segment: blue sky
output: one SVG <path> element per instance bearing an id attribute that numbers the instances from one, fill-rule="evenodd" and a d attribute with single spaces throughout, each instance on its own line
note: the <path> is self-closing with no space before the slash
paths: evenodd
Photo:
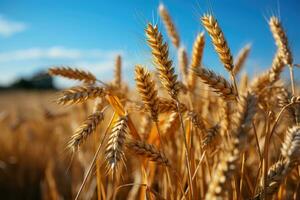
<path id="1" fill-rule="evenodd" d="M 211 9 L 221 25 L 234 56 L 247 43 L 252 43 L 252 50 L 245 69 L 252 74 L 266 68 L 271 64 L 276 48 L 266 20 L 273 14 L 280 16 L 288 35 L 295 58 L 296 63 L 300 63 L 300 31 L 299 27 L 300 17 L 300 0 L 168 0 L 163 1 L 153 0 L 130 0 L 126 1 L 120 0 L 98 0 L 92 1 L 62 0 L 58 1 L 48 0 L 0 0 L 0 84 L 8 84 L 19 76 L 29 76 L 34 73 L 54 65 L 68 65 L 91 70 L 101 79 L 106 81 L 111 79 L 114 60 L 115 55 L 119 53 L 123 54 L 125 80 L 132 82 L 134 65 L 138 63 L 145 64 L 151 68 L 151 59 L 150 52 L 145 42 L 144 29 L 147 22 L 157 22 L 164 33 L 163 27 L 157 13 L 157 7 L 160 2 L 164 3 L 174 20 L 180 33 L 183 44 L 191 54 L 192 44 L 198 32 L 203 30 L 199 20 L 200 16 Z M 204 65 L 209 67 L 220 73 L 225 72 L 213 48 L 208 36 L 204 56 Z M 171 47 L 172 58 L 176 58 L 176 51 Z M 57 80 L 60 85 L 69 84 L 63 80 Z"/>

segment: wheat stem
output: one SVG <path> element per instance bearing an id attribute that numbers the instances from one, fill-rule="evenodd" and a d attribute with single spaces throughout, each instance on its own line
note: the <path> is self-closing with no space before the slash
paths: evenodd
<path id="1" fill-rule="evenodd" d="M 176 99 L 177 109 L 177 110 L 179 117 L 181 126 L 184 139 L 185 151 L 186 163 L 188 171 L 189 185 L 189 186 L 191 189 L 191 195 L 192 199 L 194 199 L 193 196 L 194 196 L 193 193 L 192 183 L 191 170 L 190 163 L 189 152 L 188 154 L 189 150 L 186 136 L 186 134 L 183 121 L 182 115 L 180 111 L 180 104 L 178 99 Z"/>
<path id="2" fill-rule="evenodd" d="M 102 140 L 101 141 L 101 142 L 98 147 L 96 153 L 95 153 L 91 163 L 86 174 L 82 183 L 79 189 L 79 190 L 76 195 L 75 200 L 78 200 L 83 189 L 85 184 L 86 184 L 88 178 L 91 173 L 92 169 L 97 158 L 100 152 L 100 150 L 102 146 L 108 132 L 110 126 L 114 118 L 115 114 L 115 112 L 114 112 L 108 125 L 106 129 Z"/>

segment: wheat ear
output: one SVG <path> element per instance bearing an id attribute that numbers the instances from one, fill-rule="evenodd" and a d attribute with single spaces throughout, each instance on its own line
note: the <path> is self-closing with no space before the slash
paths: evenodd
<path id="1" fill-rule="evenodd" d="M 188 58 L 187 53 L 185 49 L 186 48 L 180 47 L 178 50 L 178 55 L 179 61 L 180 71 L 182 75 L 182 82 L 185 83 L 186 83 L 186 79 L 188 74 Z"/>
<path id="2" fill-rule="evenodd" d="M 274 38 L 277 46 L 278 46 L 279 50 L 282 55 L 284 59 L 284 63 L 291 66 L 292 64 L 293 66 L 293 60 L 292 53 L 290 49 L 287 36 L 282 25 L 280 21 L 277 17 L 273 16 L 272 16 L 269 21 L 269 25 Z"/>
<path id="3" fill-rule="evenodd" d="M 114 175 L 114 173 L 117 169 L 119 164 L 119 160 L 124 162 L 124 145 L 127 133 L 128 126 L 127 121 L 128 123 L 128 118 L 127 116 L 123 116 L 119 118 L 119 119 L 113 127 L 106 146 L 105 157 L 107 163 L 106 168 L 107 168 L 107 172 L 112 172 Z"/>
<path id="4" fill-rule="evenodd" d="M 247 92 L 246 94 L 242 95 L 238 105 L 236 116 L 233 117 L 234 121 L 234 125 L 232 132 L 232 138 L 227 151 L 225 151 L 223 156 L 218 164 L 213 176 L 206 195 L 204 199 L 217 199 L 221 198 L 224 193 L 225 189 L 226 183 L 228 183 L 231 178 L 236 171 L 239 155 L 243 151 L 245 150 L 246 146 L 246 142 L 252 119 L 255 113 L 257 99 L 255 95 L 251 93 Z"/>
<path id="5" fill-rule="evenodd" d="M 99 111 L 95 111 L 93 114 L 89 115 L 86 121 L 76 130 L 75 134 L 71 136 L 71 140 L 69 141 L 68 146 L 70 148 L 74 151 L 77 150 L 84 141 L 89 136 L 96 131 L 96 129 L 100 123 L 104 118 L 103 112 Z"/>
<path id="6" fill-rule="evenodd" d="M 198 34 L 193 46 L 192 55 L 191 65 L 191 69 L 196 69 L 200 67 L 201 67 L 202 58 L 203 54 L 204 47 L 205 45 L 205 41 L 204 32 L 202 32 Z M 188 86 L 191 91 L 192 91 L 195 89 L 196 85 L 196 78 L 197 76 L 193 73 L 189 73 L 188 76 Z"/>
<path id="7" fill-rule="evenodd" d="M 231 149 L 227 151 L 222 154 L 221 159 L 218 163 L 218 164 L 213 174 L 212 179 L 210 182 L 207 193 L 206 192 L 205 198 L 206 200 L 217 199 L 223 199 L 222 197 L 226 188 L 226 182 L 227 184 L 235 172 L 236 170 L 236 165 L 238 160 L 239 150 L 233 146 L 236 146 L 234 145 L 229 148 Z M 233 143 L 238 143 L 238 141 L 237 141 Z"/>
<path id="8" fill-rule="evenodd" d="M 300 160 L 299 158 L 300 154 L 299 147 L 300 149 L 300 126 L 293 126 L 293 127 L 287 130 L 286 136 L 282 145 L 281 151 L 283 159 L 278 160 L 278 161 L 269 168 L 266 180 L 266 191 L 264 190 L 263 183 L 261 183 L 261 187 L 259 192 L 255 197 L 254 199 L 258 199 L 256 200 L 263 199 L 264 195 L 271 196 L 277 192 L 280 186 L 285 178 L 291 171 L 297 162 L 299 162 Z"/>
<path id="9" fill-rule="evenodd" d="M 179 48 L 180 44 L 180 40 L 179 35 L 173 22 L 172 19 L 164 5 L 161 3 L 158 8 L 159 13 L 162 19 L 166 29 L 169 37 L 170 37 L 173 44 L 176 48 Z"/>
<path id="10" fill-rule="evenodd" d="M 246 46 L 241 49 L 236 58 L 234 64 L 233 70 L 232 70 L 234 75 L 237 75 L 241 70 L 244 65 L 247 58 L 250 52 L 251 46 L 252 45 L 248 44 Z"/>
<path id="11" fill-rule="evenodd" d="M 288 39 L 283 27 L 280 21 L 277 17 L 273 16 L 272 16 L 269 21 L 269 25 L 274 38 L 277 46 L 278 46 L 279 52 L 283 59 L 284 64 L 290 65 L 289 66 L 290 75 L 292 91 L 293 95 L 295 95 L 295 85 L 294 81 L 293 62 L 293 58 L 291 50 L 289 46 Z"/>
<path id="12" fill-rule="evenodd" d="M 122 77 L 122 59 L 120 55 L 117 55 L 117 56 L 115 60 L 114 76 L 114 84 L 117 85 L 115 86 L 119 88 L 121 87 Z"/>
<path id="13" fill-rule="evenodd" d="M 177 80 L 177 76 L 175 73 L 174 67 L 172 67 L 172 62 L 169 58 L 168 46 L 167 44 L 163 42 L 163 38 L 161 33 L 158 30 L 157 26 L 153 26 L 152 24 L 148 23 L 146 30 L 145 30 L 147 38 L 148 38 L 147 41 L 152 50 L 152 52 L 154 63 L 159 74 L 162 84 L 168 92 L 170 96 L 174 99 L 177 99 L 178 94 L 180 89 L 179 84 Z"/>
<path id="14" fill-rule="evenodd" d="M 104 97 L 106 94 L 106 90 L 102 87 L 95 86 L 89 85 L 91 86 L 80 86 L 71 88 L 64 91 L 62 96 L 58 98 L 57 102 L 58 104 L 67 105 L 81 103 L 89 99 L 94 99 L 98 97 Z"/>
<path id="15" fill-rule="evenodd" d="M 147 69 L 143 67 L 140 65 L 136 65 L 135 71 L 135 75 L 136 85 L 138 92 L 144 104 L 145 108 L 146 111 L 150 113 L 152 120 L 156 122 L 158 120 L 159 102 L 157 94 L 157 90 L 154 82 L 151 78 L 151 76 Z"/>
<path id="16" fill-rule="evenodd" d="M 78 69 L 73 69 L 69 67 L 53 67 L 49 69 L 48 72 L 50 75 L 61 76 L 66 78 L 78 80 L 82 81 L 86 83 L 93 84 L 96 82 L 96 77 L 91 73 L 87 71 L 85 71 Z"/>
<path id="17" fill-rule="evenodd" d="M 206 148 L 213 143 L 219 134 L 220 132 L 220 126 L 221 125 L 217 124 L 211 127 L 212 128 L 207 129 L 207 133 L 204 137 L 203 141 L 202 142 L 202 147 L 205 148 Z"/>
<path id="18" fill-rule="evenodd" d="M 249 132 L 252 127 L 252 120 L 256 112 L 257 108 L 257 97 L 254 93 L 248 92 L 247 92 L 243 95 L 242 95 L 237 107 L 237 111 L 235 115 L 234 117 L 233 115 L 233 131 L 234 137 L 238 138 L 239 142 L 239 150 L 242 151 L 246 149 L 247 143 L 246 143 L 248 138 Z"/>
<path id="19" fill-rule="evenodd" d="M 176 101 L 168 99 L 163 98 L 159 98 L 159 113 L 160 113 L 176 112 L 177 110 L 177 108 Z M 187 106 L 185 105 L 186 104 L 180 103 L 179 108 L 180 106 L 180 112 L 184 112 L 187 111 Z"/>
<path id="20" fill-rule="evenodd" d="M 166 156 L 153 145 L 147 143 L 143 141 L 133 140 L 125 144 L 128 148 L 129 149 L 136 154 L 139 155 L 143 156 L 159 164 L 168 166 L 170 165 L 168 160 Z"/>
<path id="21" fill-rule="evenodd" d="M 236 91 L 232 85 L 223 77 L 214 73 L 213 71 L 203 68 L 197 68 L 199 69 L 194 69 L 193 72 L 194 73 L 198 76 L 199 76 L 201 80 L 226 100 L 233 100 L 237 98 L 237 94 Z"/>
<path id="22" fill-rule="evenodd" d="M 274 83 L 280 79 L 280 75 L 284 67 L 284 64 L 282 60 L 282 57 L 278 51 L 277 51 L 273 59 L 272 65 L 270 69 L 260 75 L 254 79 L 250 86 L 251 90 L 252 91 L 257 94 L 263 90 L 265 88 L 270 86 Z"/>
<path id="23" fill-rule="evenodd" d="M 232 71 L 233 67 L 233 59 L 229 48 L 223 33 L 221 29 L 218 24 L 217 20 L 211 15 L 209 14 L 205 14 L 201 19 L 203 25 L 209 34 L 211 38 L 214 45 L 214 47 L 225 67 L 229 72 Z"/>
<path id="24" fill-rule="evenodd" d="M 284 140 L 284 143 L 282 144 L 281 153 L 284 158 L 292 161 L 296 159 L 300 160 L 299 158 L 300 152 L 300 126 L 293 126 L 292 128 L 288 129 Z"/>

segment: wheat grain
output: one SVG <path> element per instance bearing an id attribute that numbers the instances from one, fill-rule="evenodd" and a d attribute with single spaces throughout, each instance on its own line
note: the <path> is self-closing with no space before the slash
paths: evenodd
<path id="1" fill-rule="evenodd" d="M 231 84 L 223 77 L 214 73 L 213 71 L 203 68 L 197 68 L 199 69 L 194 69 L 193 72 L 194 73 L 198 76 L 199 76 L 202 81 L 202 82 L 206 84 L 222 97 L 227 100 L 235 100 L 237 97 L 236 91 L 235 90 Z"/>
<path id="2" fill-rule="evenodd" d="M 285 137 L 283 145 L 282 143 L 281 153 L 284 158 L 290 160 L 298 159 L 299 161 L 300 151 L 300 126 L 294 126 L 291 128 L 287 130 Z"/>
<path id="3" fill-rule="evenodd" d="M 244 65 L 247 58 L 249 54 L 251 47 L 250 43 L 249 45 L 248 43 L 246 46 L 241 49 L 236 59 L 235 60 L 233 70 L 232 70 L 234 75 L 237 75 L 241 70 Z"/>
<path id="4" fill-rule="evenodd" d="M 180 49 L 179 47 L 178 54 L 179 61 L 180 71 L 182 75 L 182 80 L 184 84 L 186 82 L 186 78 L 188 74 L 188 58 L 187 53 L 185 49 L 186 48 L 181 47 Z"/>
<path id="5" fill-rule="evenodd" d="M 134 152 L 135 154 L 143 156 L 159 164 L 168 166 L 170 165 L 168 160 L 164 154 L 160 151 L 153 145 L 147 143 L 143 141 L 133 140 L 126 144 L 128 148 Z"/>
<path id="6" fill-rule="evenodd" d="M 80 86 L 71 88 L 64 91 L 62 96 L 58 98 L 57 102 L 58 104 L 67 105 L 80 103 L 84 102 L 89 99 L 94 99 L 98 97 L 100 98 L 105 96 L 106 95 L 106 91 L 103 87 L 95 86 L 89 85 L 91 86 Z"/>
<path id="7" fill-rule="evenodd" d="M 105 152 L 105 159 L 107 163 L 107 172 L 112 172 L 114 175 L 114 173 L 118 168 L 119 163 L 121 160 L 124 161 L 124 155 L 125 157 L 123 146 L 124 148 L 124 145 L 127 133 L 128 125 L 128 120 L 127 116 L 121 116 L 114 126 L 108 139 Z"/>
<path id="8" fill-rule="evenodd" d="M 135 77 L 137 89 L 140 96 L 145 106 L 145 110 L 150 113 L 151 116 L 153 121 L 157 122 L 158 118 L 159 106 L 159 100 L 157 96 L 157 92 L 154 81 L 152 80 L 149 72 L 143 67 L 139 65 L 137 65 L 135 69 Z"/>
<path id="9" fill-rule="evenodd" d="M 69 67 L 53 67 L 48 70 L 48 73 L 51 75 L 66 77 L 66 78 L 78 80 L 83 81 L 86 83 L 93 84 L 96 82 L 96 77 L 91 73 L 90 72 L 77 69 L 73 69 Z"/>
<path id="10" fill-rule="evenodd" d="M 196 69 L 200 67 L 201 67 L 201 65 L 203 54 L 205 42 L 204 32 L 202 32 L 198 34 L 193 46 L 192 56 L 191 65 L 191 69 Z M 194 73 L 189 73 L 188 76 L 188 85 L 190 90 L 192 91 L 195 89 L 196 85 L 196 77 Z"/>
<path id="11" fill-rule="evenodd" d="M 99 125 L 102 120 L 103 122 L 104 116 L 103 112 L 99 111 L 95 111 L 93 114 L 89 115 L 87 119 L 76 131 L 74 135 L 72 135 L 71 139 L 68 144 L 68 147 L 72 149 L 73 151 L 77 150 L 86 138 L 96 131 L 96 129 Z"/>
<path id="12" fill-rule="evenodd" d="M 217 20 L 211 15 L 209 14 L 205 14 L 201 19 L 203 25 L 209 34 L 211 38 L 214 45 L 214 47 L 219 56 L 221 61 L 223 62 L 224 66 L 228 71 L 232 71 L 233 69 L 233 59 L 229 48 L 223 33 L 221 29 L 218 24 Z"/>
<path id="13" fill-rule="evenodd" d="M 158 8 L 159 13 L 162 19 L 168 34 L 171 39 L 171 40 L 173 44 L 176 48 L 179 48 L 180 44 L 180 39 L 178 33 L 174 24 L 171 18 L 171 17 L 168 12 L 164 5 L 161 3 Z"/>
<path id="14" fill-rule="evenodd" d="M 293 65 L 293 59 L 291 51 L 289 46 L 288 39 L 284 30 L 278 18 L 274 16 L 272 16 L 269 21 L 270 28 L 272 32 L 273 36 L 278 47 L 281 55 L 284 59 L 283 59 L 285 64 L 287 64 L 291 66 Z"/>
<path id="15" fill-rule="evenodd" d="M 175 99 L 177 98 L 179 90 L 180 89 L 179 84 L 177 80 L 177 76 L 173 67 L 172 66 L 172 62 L 169 58 L 168 46 L 167 44 L 163 42 L 163 38 L 161 34 L 158 30 L 157 26 L 153 26 L 152 24 L 148 23 L 146 30 L 147 41 L 152 50 L 153 60 L 159 73 L 159 76 L 163 86 L 165 87 L 171 97 Z"/>

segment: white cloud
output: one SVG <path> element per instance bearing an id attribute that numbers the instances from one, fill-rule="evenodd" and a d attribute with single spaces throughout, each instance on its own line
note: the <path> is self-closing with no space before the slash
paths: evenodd
<path id="1" fill-rule="evenodd" d="M 92 72 L 100 79 L 104 81 L 109 81 L 113 76 L 113 71 L 115 56 L 118 54 L 125 56 L 123 64 L 124 74 L 125 75 L 127 67 L 130 65 L 128 59 L 133 59 L 127 57 L 123 51 L 113 50 L 91 49 L 86 49 L 70 48 L 59 46 L 53 46 L 55 47 L 43 48 L 34 48 L 24 49 L 6 52 L 0 52 L 0 68 L 3 73 L 0 73 L 0 85 L 8 85 L 16 78 L 20 76 L 30 77 L 33 74 L 37 72 L 46 70 L 52 66 L 69 66 L 87 70 Z M 58 86 L 68 86 L 75 83 L 73 82 L 69 82 L 65 79 L 55 79 Z"/>
<path id="2" fill-rule="evenodd" d="M 21 32 L 27 29 L 28 26 L 25 23 L 21 22 L 20 22 L 9 20 L 0 15 L 0 35 L 4 37 L 9 37 L 15 34 L 16 33 Z"/>
<path id="3" fill-rule="evenodd" d="M 113 58 L 116 54 L 123 53 L 120 51 L 106 51 L 98 49 L 84 50 L 68 48 L 57 46 L 53 47 L 47 48 L 32 48 L 14 51 L 8 52 L 4 52 L 0 53 L 0 62 L 22 61 L 27 60 L 31 60 L 48 59 L 53 60 L 64 59 L 69 60 L 88 59 L 92 59 Z"/>

